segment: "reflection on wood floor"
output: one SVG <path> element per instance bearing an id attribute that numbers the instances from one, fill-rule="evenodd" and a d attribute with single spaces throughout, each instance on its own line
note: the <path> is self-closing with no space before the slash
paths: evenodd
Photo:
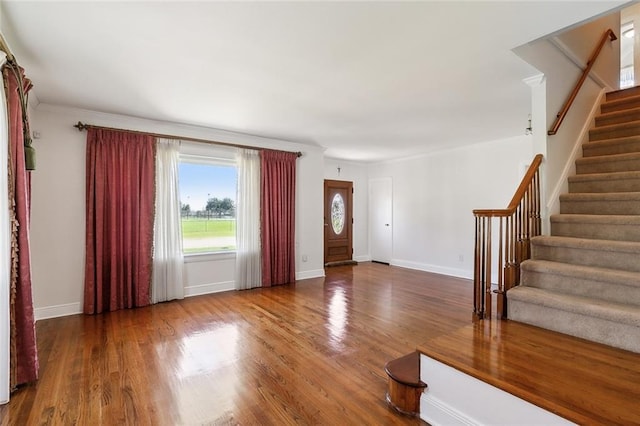
<path id="1" fill-rule="evenodd" d="M 383 369 L 387 361 L 414 350 L 422 342 L 457 329 L 471 322 L 472 284 L 466 280 L 370 263 L 328 268 L 326 278 L 300 281 L 294 285 L 200 296 L 138 309 L 93 316 L 81 315 L 38 321 L 37 331 L 40 360 L 40 381 L 15 391 L 10 403 L 0 408 L 1 424 L 137 424 L 169 425 L 232 424 L 421 424 L 420 420 L 399 416 L 384 402 L 387 379 Z"/>

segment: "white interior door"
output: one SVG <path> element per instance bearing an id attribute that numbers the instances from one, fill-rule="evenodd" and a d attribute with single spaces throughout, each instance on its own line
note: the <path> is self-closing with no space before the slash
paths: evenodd
<path id="1" fill-rule="evenodd" d="M 369 180 L 369 216 L 370 238 L 370 249 L 372 261 L 387 263 L 391 263 L 392 253 L 392 184 L 392 177 L 378 178 Z"/>

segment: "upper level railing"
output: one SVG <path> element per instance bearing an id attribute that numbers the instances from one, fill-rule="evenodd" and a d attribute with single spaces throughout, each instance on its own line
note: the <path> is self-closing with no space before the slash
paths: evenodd
<path id="1" fill-rule="evenodd" d="M 475 217 L 474 299 L 474 313 L 479 318 L 489 318 L 492 312 L 492 273 L 495 267 L 497 274 L 497 315 L 501 318 L 506 317 L 506 292 L 520 282 L 520 263 L 530 257 L 530 239 L 541 234 L 540 197 L 540 183 L 539 170 L 543 157 L 541 153 L 535 157 L 506 209 L 472 210 Z M 494 232 L 497 236 L 497 260 L 492 260 Z"/>
<path id="2" fill-rule="evenodd" d="M 548 132 L 548 135 L 555 135 L 577 95 L 593 66 L 599 54 L 608 38 L 612 41 L 616 41 L 617 37 L 612 29 L 608 29 L 602 36 L 599 42 L 588 61 L 587 65 L 573 90 L 570 94 L 563 107 L 557 115 L 552 127 Z"/>

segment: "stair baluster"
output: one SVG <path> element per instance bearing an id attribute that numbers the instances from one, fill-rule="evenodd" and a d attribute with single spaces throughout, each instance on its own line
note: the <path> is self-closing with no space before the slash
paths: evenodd
<path id="1" fill-rule="evenodd" d="M 520 271 L 520 263 L 530 258 L 530 240 L 541 233 L 539 169 L 543 158 L 539 153 L 534 159 L 507 208 L 503 209 L 474 210 L 476 235 L 475 240 L 474 279 L 474 314 L 480 319 L 492 317 L 492 293 L 493 269 L 497 270 L 496 311 L 498 318 L 506 318 L 507 308 L 506 292 L 519 283 Z M 492 260 L 493 242 L 492 224 L 497 224 L 497 258 L 495 264 Z"/>

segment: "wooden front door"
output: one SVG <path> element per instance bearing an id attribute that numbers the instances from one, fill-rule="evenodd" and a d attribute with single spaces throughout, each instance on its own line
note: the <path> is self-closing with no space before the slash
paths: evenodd
<path id="1" fill-rule="evenodd" d="M 353 187 L 352 182 L 332 180 L 324 180 L 324 264 L 329 263 L 347 261 L 352 261 L 352 209 Z"/>

